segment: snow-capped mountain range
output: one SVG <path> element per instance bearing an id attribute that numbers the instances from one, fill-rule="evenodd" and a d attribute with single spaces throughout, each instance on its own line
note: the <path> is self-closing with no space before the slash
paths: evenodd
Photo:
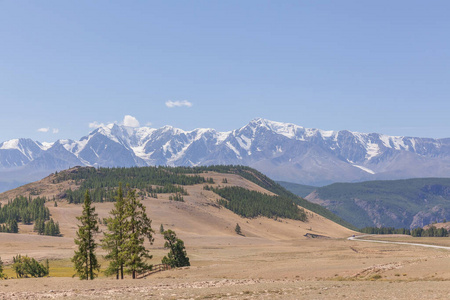
<path id="1" fill-rule="evenodd" d="M 111 124 L 99 127 L 78 141 L 70 140 L 59 140 L 53 143 L 43 143 L 27 139 L 16 139 L 0 143 L 0 182 L 10 182 L 14 180 L 17 184 L 38 179 L 52 172 L 78 165 L 111 167 L 118 166 L 142 166 L 153 165 L 192 166 L 218 164 L 238 164 L 251 166 L 266 174 L 273 179 L 313 185 L 322 185 L 334 182 L 346 182 L 381 179 L 393 179 L 423 177 L 450 177 L 450 139 L 438 139 L 389 136 L 375 133 L 366 134 L 347 131 L 328 131 L 306 128 L 293 124 L 276 122 L 263 119 L 255 119 L 242 128 L 227 132 L 219 132 L 213 129 L 198 129 L 187 131 L 167 126 L 157 129 L 145 127 L 134 128 L 116 124 Z"/>

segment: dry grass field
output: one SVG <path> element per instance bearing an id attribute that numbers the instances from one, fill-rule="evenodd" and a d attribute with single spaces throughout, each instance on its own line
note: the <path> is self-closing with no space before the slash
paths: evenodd
<path id="1" fill-rule="evenodd" d="M 39 259 L 50 259 L 50 277 L 34 279 L 10 279 L 0 281 L 0 299 L 182 299 L 450 299 L 450 251 L 405 245 L 376 244 L 346 240 L 355 233 L 309 211 L 309 222 L 280 219 L 276 220 L 264 218 L 247 219 L 242 218 L 227 210 L 214 205 L 218 195 L 202 189 L 202 185 L 187 187 L 189 195 L 184 198 L 185 202 L 168 201 L 169 195 L 158 195 L 158 199 L 147 198 L 143 200 L 156 232 L 162 223 L 164 228 L 174 230 L 185 243 L 191 267 L 160 272 L 143 279 L 117 281 L 111 278 L 101 277 L 92 281 L 82 281 L 70 277 L 73 273 L 69 260 L 75 248 L 73 240 L 77 226 L 76 217 L 81 213 L 81 206 L 59 202 L 57 207 L 53 207 L 53 203 L 48 203 L 53 218 L 60 223 L 63 237 L 48 237 L 35 235 L 29 226 L 20 226 L 20 234 L 0 233 L 0 256 L 4 262 L 10 263 L 13 256 L 19 253 Z M 236 185 L 262 191 L 260 187 L 236 175 L 208 173 L 218 183 L 226 176 L 229 185 Z M 152 263 L 158 264 L 167 252 L 163 247 L 163 239 L 159 233 L 155 233 L 155 243 L 148 246 L 153 256 Z M 112 207 L 113 203 L 95 203 L 96 210 L 101 218 L 107 216 Z M 50 183 L 41 193 L 51 197 L 62 189 Z M 0 195 L 0 199 L 9 199 L 16 193 L 23 193 L 26 187 Z M 234 231 L 236 223 L 240 224 L 244 236 L 237 235 Z M 448 245 L 449 238 L 436 239 L 432 242 Z M 307 232 L 328 237 L 328 238 L 307 238 Z M 409 237 L 390 237 L 394 239 L 413 239 Z M 415 244 L 421 239 L 413 238 Z M 100 256 L 104 253 L 99 249 Z"/>

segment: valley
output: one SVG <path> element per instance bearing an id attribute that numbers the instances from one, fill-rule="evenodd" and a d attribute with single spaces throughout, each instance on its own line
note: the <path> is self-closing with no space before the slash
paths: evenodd
<path id="1" fill-rule="evenodd" d="M 450 276 L 450 252 L 442 249 L 430 249 L 406 245 L 376 244 L 346 240 L 350 236 L 357 233 L 333 222 L 314 212 L 305 209 L 308 218 L 305 222 L 291 219 L 258 217 L 254 218 L 244 218 L 216 204 L 218 195 L 204 188 L 204 183 L 182 186 L 188 191 L 183 202 L 169 200 L 170 194 L 158 194 L 157 198 L 144 196 L 143 201 L 155 232 L 162 223 L 164 228 L 174 230 L 185 243 L 191 266 L 157 273 L 144 279 L 119 281 L 104 276 L 89 282 L 67 277 L 73 274 L 69 260 L 75 248 L 73 241 L 77 225 L 76 217 L 81 214 L 81 205 L 59 200 L 56 208 L 51 200 L 46 203 L 53 217 L 60 225 L 62 237 L 39 236 L 32 231 L 32 225 L 19 225 L 19 234 L 0 233 L 0 251 L 2 260 L 7 264 L 19 253 L 33 257 L 39 260 L 50 259 L 50 278 L 11 279 L 0 281 L 0 298 L 17 299 L 38 299 L 49 297 L 72 299 L 79 297 L 91 299 L 101 299 L 112 297 L 119 299 L 148 297 L 158 299 L 206 299 L 213 298 L 236 299 L 332 299 L 336 298 L 355 299 L 413 299 L 425 289 L 430 299 L 437 298 L 442 299 L 449 295 L 448 284 Z M 76 183 L 70 180 L 58 182 L 53 175 L 40 181 L 0 194 L 2 204 L 12 197 L 32 191 L 52 199 L 68 188 L 77 189 Z M 213 179 L 213 186 L 225 185 L 242 187 L 271 195 L 275 193 L 237 174 L 208 171 L 200 175 Z M 163 247 L 163 238 L 157 231 L 154 244 L 148 246 L 153 257 L 151 263 L 158 264 L 167 252 Z M 95 206 L 100 218 L 106 217 L 113 206 L 112 202 L 96 202 Z M 243 235 L 237 235 L 234 230 L 237 223 L 241 226 Z M 422 239 L 426 242 L 432 238 L 409 238 L 415 241 Z M 106 253 L 99 247 L 97 255 L 102 256 Z M 445 242 L 447 238 L 435 239 L 436 243 Z M 326 238 L 309 238 L 315 234 Z"/>
<path id="2" fill-rule="evenodd" d="M 88 299 L 225 300 L 450 300 L 450 99 L 449 1 L 187 1 L 0 1 L 1 46 L 0 53 L 0 300 Z"/>
<path id="3" fill-rule="evenodd" d="M 322 187 L 303 186 L 293 183 L 279 182 L 282 186 L 312 202 L 322 205 L 343 219 L 359 228 L 368 227 L 385 227 L 406 228 L 410 229 L 418 227 L 423 227 L 429 224 L 450 220 L 450 178 L 416 178 L 415 179 L 397 180 L 372 181 L 353 183 L 336 183 Z"/>

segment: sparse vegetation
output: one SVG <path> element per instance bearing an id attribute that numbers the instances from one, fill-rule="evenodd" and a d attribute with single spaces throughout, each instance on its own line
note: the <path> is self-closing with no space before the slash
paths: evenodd
<path id="1" fill-rule="evenodd" d="M 378 280 L 382 278 L 383 277 L 379 274 L 375 274 L 371 276 L 370 279 L 371 280 Z"/>
<path id="2" fill-rule="evenodd" d="M 169 196 L 169 200 L 172 201 L 184 202 L 184 199 L 181 193 L 176 193 L 176 194 Z"/>

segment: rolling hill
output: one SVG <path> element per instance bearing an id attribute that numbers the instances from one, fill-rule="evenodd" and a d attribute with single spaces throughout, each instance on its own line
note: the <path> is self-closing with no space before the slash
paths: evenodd
<path id="1" fill-rule="evenodd" d="M 0 233 L 3 238 L 11 239 L 15 245 L 26 244 L 28 239 L 34 242 L 27 251 L 30 256 L 43 257 L 49 254 L 44 251 L 47 243 L 55 243 L 60 251 L 55 252 L 56 257 L 68 257 L 73 251 L 73 239 L 75 235 L 77 221 L 76 217 L 81 213 L 81 205 L 77 204 L 77 192 L 89 187 L 100 219 L 107 217 L 113 205 L 111 195 L 119 181 L 130 184 L 130 188 L 136 188 L 152 220 L 154 229 L 159 228 L 160 224 L 175 231 L 189 243 L 205 243 L 209 239 L 213 239 L 215 243 L 271 243 L 275 241 L 305 239 L 307 233 L 314 236 L 343 237 L 353 234 L 351 230 L 328 219 L 331 218 L 348 227 L 352 227 L 321 206 L 311 203 L 292 194 L 264 175 L 248 167 L 230 166 L 193 168 L 148 167 L 140 168 L 106 168 L 78 167 L 56 173 L 36 182 L 0 194 L 0 203 L 7 204 L 8 200 L 20 195 L 35 197 L 45 197 L 50 200 L 46 202 L 52 218 L 59 223 L 62 237 L 39 236 L 33 232 L 33 225 L 19 225 L 19 234 Z M 247 219 L 240 210 L 228 209 L 221 205 L 220 201 L 236 203 L 226 195 L 219 196 L 215 191 L 227 188 L 236 189 L 242 196 L 243 190 L 253 202 L 252 212 L 256 211 L 256 215 Z M 2 250 L 2 259 L 10 257 L 17 253 L 17 249 L 8 247 Z M 238 222 L 246 239 L 235 235 L 234 229 Z M 170 200 L 178 193 L 182 195 L 182 201 Z M 263 197 L 268 204 L 254 205 Z M 283 207 L 288 207 L 291 215 L 284 215 Z M 247 209 L 246 203 L 237 203 L 242 208 Z"/>

